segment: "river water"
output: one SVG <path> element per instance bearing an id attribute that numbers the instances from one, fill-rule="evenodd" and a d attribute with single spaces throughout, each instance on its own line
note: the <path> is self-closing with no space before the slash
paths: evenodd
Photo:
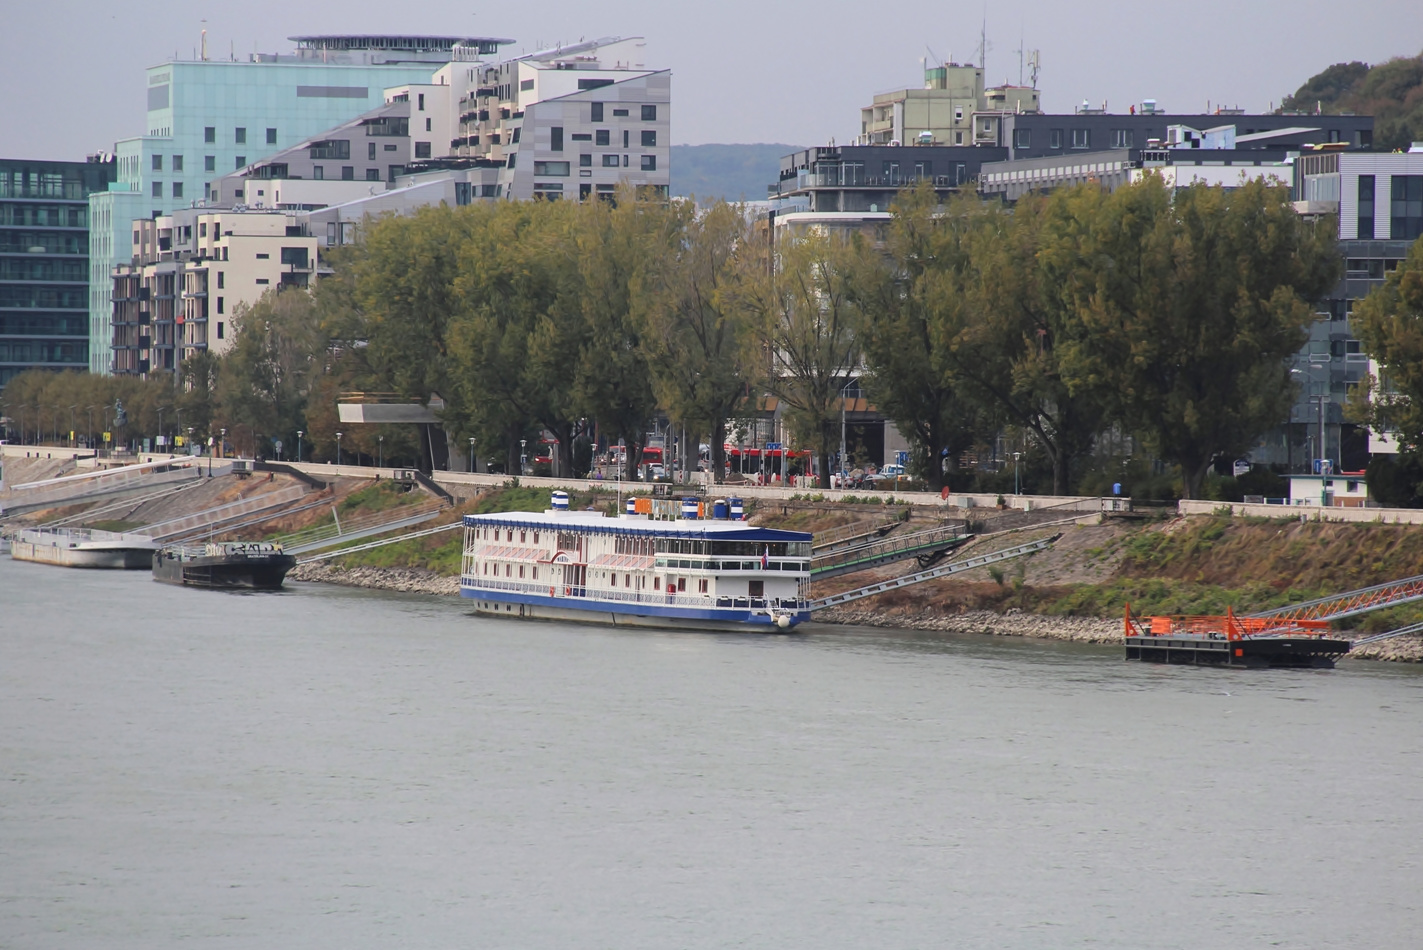
<path id="1" fill-rule="evenodd" d="M 0 947 L 667 948 L 1419 947 L 1423 916 L 1423 678 L 1418 669 L 1354 661 L 1328 672 L 1219 671 L 1126 664 L 1117 648 L 824 626 L 789 635 L 678 634 L 476 618 L 461 601 L 305 585 L 277 594 L 226 594 L 159 586 L 143 575 L 57 569 L 0 560 Z"/>

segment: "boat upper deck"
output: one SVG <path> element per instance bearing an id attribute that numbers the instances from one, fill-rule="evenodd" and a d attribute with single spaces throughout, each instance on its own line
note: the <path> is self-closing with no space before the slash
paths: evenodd
<path id="1" fill-rule="evenodd" d="M 811 542 L 811 533 L 759 527 L 744 522 L 720 519 L 693 519 L 655 520 L 643 515 L 626 515 L 614 518 L 600 512 L 551 510 L 540 512 L 510 512 L 464 516 L 465 527 L 493 526 L 561 531 L 593 535 L 627 535 L 651 538 L 660 537 L 728 541 L 765 542 Z"/>

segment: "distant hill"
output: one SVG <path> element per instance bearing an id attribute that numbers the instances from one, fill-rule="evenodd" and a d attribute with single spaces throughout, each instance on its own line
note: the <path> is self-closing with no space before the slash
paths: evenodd
<path id="1" fill-rule="evenodd" d="M 675 196 L 695 195 L 702 202 L 719 198 L 731 201 L 765 200 L 768 185 L 777 180 L 780 158 L 802 148 L 792 144 L 741 144 L 674 145 L 671 149 L 671 193 Z"/>
<path id="2" fill-rule="evenodd" d="M 1330 66 L 1309 79 L 1292 95 L 1285 98 L 1279 111 L 1322 112 L 1329 114 L 1348 112 L 1375 116 L 1374 148 L 1380 150 L 1407 149 L 1412 141 L 1423 141 L 1423 54 L 1409 58 L 1400 57 L 1372 66 L 1361 62 L 1341 63 Z"/>

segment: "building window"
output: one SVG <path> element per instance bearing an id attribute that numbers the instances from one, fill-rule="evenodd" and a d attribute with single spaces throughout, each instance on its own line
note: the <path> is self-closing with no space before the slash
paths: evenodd
<path id="1" fill-rule="evenodd" d="M 641 117 L 642 121 L 656 121 L 657 117 L 657 106 L 654 104 L 645 104 L 641 106 Z"/>
<path id="2" fill-rule="evenodd" d="M 592 154 L 581 154 L 579 158 L 579 167 L 588 168 L 592 167 Z"/>
<path id="3" fill-rule="evenodd" d="M 520 81 L 520 91 L 530 91 L 534 89 L 535 83 L 535 79 L 526 79 Z"/>
<path id="4" fill-rule="evenodd" d="M 237 127 L 235 130 L 234 140 L 236 144 L 246 144 L 246 129 L 243 127 Z"/>
<path id="5" fill-rule="evenodd" d="M 172 182 L 172 198 L 179 199 L 183 198 L 183 182 Z"/>
<path id="6" fill-rule="evenodd" d="M 511 140 L 511 144 L 520 143 L 522 126 L 514 127 Z"/>
<path id="7" fill-rule="evenodd" d="M 603 157 L 603 167 L 619 167 L 620 163 L 619 155 L 615 154 L 605 154 Z"/>
<path id="8" fill-rule="evenodd" d="M 1063 131 L 1060 129 L 1051 129 L 1049 132 L 1049 149 L 1061 149 L 1063 141 Z"/>
<path id="9" fill-rule="evenodd" d="M 266 128 L 266 144 L 271 145 L 277 145 L 277 128 Z"/>
<path id="10" fill-rule="evenodd" d="M 643 130 L 641 133 L 641 146 L 645 148 L 657 147 L 657 134 L 655 130 Z"/>
<path id="11" fill-rule="evenodd" d="M 368 145 L 368 160 L 375 160 L 377 151 L 376 144 L 377 143 L 371 142 Z"/>
<path id="12" fill-rule="evenodd" d="M 366 171 L 366 175 L 365 180 L 376 182 L 380 181 L 380 173 L 378 168 L 368 168 Z"/>
<path id="13" fill-rule="evenodd" d="M 218 289 L 224 289 L 225 285 L 225 272 L 219 271 L 217 275 L 217 285 Z"/>
<path id="14" fill-rule="evenodd" d="M 182 155 L 172 155 L 172 170 L 176 172 L 182 172 L 184 169 L 184 159 Z"/>
<path id="15" fill-rule="evenodd" d="M 1113 129 L 1111 132 L 1112 148 L 1132 148 L 1134 139 L 1133 130 L 1129 129 Z"/>
<path id="16" fill-rule="evenodd" d="M 394 152 L 398 150 L 398 147 L 394 144 L 385 144 L 384 147 L 384 151 L 389 152 Z"/>
<path id="17" fill-rule="evenodd" d="M 623 138 L 622 146 L 625 150 L 630 147 L 630 130 L 623 130 L 622 137 Z"/>
<path id="18" fill-rule="evenodd" d="M 425 111 L 425 94 L 421 93 L 423 94 L 418 94 L 418 111 Z"/>
<path id="19" fill-rule="evenodd" d="M 542 161 L 534 161 L 534 176 L 565 177 L 570 175 L 570 162 Z"/>
<path id="20" fill-rule="evenodd" d="M 255 283 L 258 285 L 268 285 L 270 282 L 268 278 L 256 278 Z"/>
<path id="21" fill-rule="evenodd" d="M 564 131 L 563 127 L 550 127 L 550 151 L 559 152 L 563 151 L 564 145 Z"/>
<path id="22" fill-rule="evenodd" d="M 426 117 L 425 124 L 425 131 L 429 132 L 432 131 L 432 119 Z"/>
<path id="23" fill-rule="evenodd" d="M 205 127 L 204 138 L 205 143 L 215 143 L 215 135 L 216 131 L 215 127 Z"/>
<path id="24" fill-rule="evenodd" d="M 346 181 L 350 181 L 354 180 L 354 166 L 342 166 L 341 171 L 341 180 Z"/>
<path id="25" fill-rule="evenodd" d="M 1375 199 L 1375 176 L 1369 175 L 1359 175 L 1357 182 L 1358 205 L 1357 212 L 1357 239 L 1370 240 L 1374 239 Z"/>
<path id="26" fill-rule="evenodd" d="M 657 167 L 656 155 L 643 155 L 641 158 L 641 171 L 655 171 Z"/>
<path id="27" fill-rule="evenodd" d="M 152 192 L 152 197 L 161 198 L 163 194 L 162 183 L 158 181 L 154 181 L 151 186 Z"/>
<path id="28" fill-rule="evenodd" d="M 1031 148 L 1031 129 L 1014 129 L 1014 147 L 1020 149 L 1027 149 Z"/>
<path id="29" fill-rule="evenodd" d="M 594 102 L 590 104 L 591 106 L 591 122 L 604 122 L 604 103 L 600 102 Z"/>
<path id="30" fill-rule="evenodd" d="M 241 170 L 247 164 L 244 156 L 237 156 L 235 160 L 235 170 Z"/>
<path id="31" fill-rule="evenodd" d="M 161 154 L 153 154 L 151 157 L 151 162 L 152 170 L 157 171 L 163 171 L 163 159 Z"/>
<path id="32" fill-rule="evenodd" d="M 270 253 L 256 253 L 255 258 L 259 260 L 263 260 L 270 259 Z"/>
<path id="33" fill-rule="evenodd" d="M 932 162 L 928 161 L 919 161 L 915 163 L 915 179 L 932 180 L 933 176 Z"/>
<path id="34" fill-rule="evenodd" d="M 595 145 L 600 146 L 610 146 L 610 130 L 604 129 L 599 129 L 595 131 Z"/>
<path id="35" fill-rule="evenodd" d="M 217 339 L 224 339 L 224 323 L 220 321 L 217 324 Z M 221 299 L 219 299 L 219 313 L 222 313 L 221 304 Z"/>
<path id="36" fill-rule="evenodd" d="M 199 223 L 199 238 L 206 238 L 207 234 L 207 226 L 206 222 Z"/>
<path id="37" fill-rule="evenodd" d="M 592 187 L 591 183 L 580 183 L 579 188 L 579 200 L 581 201 L 590 197 L 592 193 Z"/>
<path id="38" fill-rule="evenodd" d="M 886 160 L 882 162 L 882 174 L 883 184 L 895 185 L 899 184 L 900 172 L 899 162 Z"/>
<path id="39" fill-rule="evenodd" d="M 613 113 L 614 117 L 627 117 L 629 114 L 629 110 L 626 108 L 614 108 Z"/>
<path id="40" fill-rule="evenodd" d="M 1072 130 L 1072 148 L 1077 149 L 1085 149 L 1089 148 L 1090 142 L 1089 130 L 1084 128 L 1077 128 Z"/>
<path id="41" fill-rule="evenodd" d="M 204 156 L 204 170 L 207 172 L 214 172 L 216 168 L 216 158 L 212 155 Z"/>
<path id="42" fill-rule="evenodd" d="M 1391 179 L 1391 239 L 1396 240 L 1414 240 L 1423 235 L 1423 175 L 1394 175 Z"/>
<path id="43" fill-rule="evenodd" d="M 431 143 L 427 141 L 416 141 L 414 153 L 416 159 L 427 159 L 431 158 Z"/>
<path id="44" fill-rule="evenodd" d="M 963 145 L 963 131 L 955 131 L 955 145 Z"/>
<path id="45" fill-rule="evenodd" d="M 216 311 L 219 315 L 224 313 L 224 297 L 217 297 L 217 306 Z"/>
<path id="46" fill-rule="evenodd" d="M 314 165 L 312 168 L 312 178 L 315 180 L 324 180 L 324 166 L 318 165 Z"/>

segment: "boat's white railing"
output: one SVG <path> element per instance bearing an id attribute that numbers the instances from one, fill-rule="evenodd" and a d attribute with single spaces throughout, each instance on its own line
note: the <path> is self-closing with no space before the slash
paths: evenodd
<path id="1" fill-rule="evenodd" d="M 763 609 L 768 607 L 796 609 L 804 605 L 805 600 L 794 598 L 761 598 L 717 596 L 699 593 L 658 591 L 617 591 L 584 586 L 565 588 L 579 593 L 566 593 L 562 595 L 573 601 L 591 601 L 711 609 Z M 557 596 L 557 585 L 531 583 L 527 581 L 501 580 L 466 574 L 461 577 L 461 586 L 468 589 L 505 591 L 540 596 Z"/>

